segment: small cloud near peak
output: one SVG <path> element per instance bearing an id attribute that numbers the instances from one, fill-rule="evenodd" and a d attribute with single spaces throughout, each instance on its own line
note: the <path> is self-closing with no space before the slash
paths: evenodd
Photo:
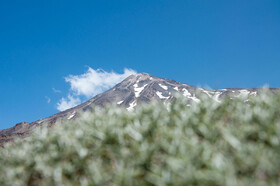
<path id="1" fill-rule="evenodd" d="M 68 75 L 65 79 L 66 82 L 70 84 L 70 89 L 67 98 L 62 98 L 57 104 L 57 109 L 61 111 L 62 111 L 75 106 L 81 103 L 82 101 L 81 102 L 82 97 L 86 97 L 88 99 L 109 89 L 129 76 L 138 73 L 134 70 L 125 68 L 123 73 L 117 73 L 113 71 L 109 72 L 99 69 L 95 70 L 88 66 L 88 70 L 83 74 L 77 75 Z M 55 90 L 53 87 L 53 91 L 56 92 Z"/>
<path id="2" fill-rule="evenodd" d="M 63 98 L 61 98 L 61 99 L 57 104 L 57 109 L 60 111 L 64 111 L 73 107 L 80 104 L 81 102 L 80 98 L 74 98 L 73 96 L 69 95 L 68 95 L 67 99 Z"/>
<path id="3" fill-rule="evenodd" d="M 129 69 L 124 69 L 124 73 L 122 74 L 115 73 L 114 71 L 110 72 L 107 72 L 101 69 L 99 69 L 95 70 L 89 67 L 87 71 L 83 74 L 79 75 L 70 75 L 64 79 L 66 82 L 70 83 L 71 89 L 71 90 L 75 95 L 80 96 L 82 95 L 87 97 L 88 98 L 92 97 L 107 90 L 126 78 L 127 77 L 131 75 L 136 73 L 136 71 Z"/>

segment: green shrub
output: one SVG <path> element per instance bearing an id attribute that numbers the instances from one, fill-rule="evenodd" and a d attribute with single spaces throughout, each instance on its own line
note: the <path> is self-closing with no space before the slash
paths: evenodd
<path id="1" fill-rule="evenodd" d="M 93 113 L 84 115 L 83 119 L 71 122 L 64 122 L 52 129 L 41 129 L 37 131 L 23 142 L 18 141 L 14 144 L 9 144 L 4 148 L 0 150 L 0 185 L 222 185 L 279 185 L 280 177 L 280 96 L 267 93 L 251 99 L 250 104 L 244 103 L 244 100 L 226 99 L 220 104 L 207 97 L 201 97 L 202 102 L 187 107 L 183 98 L 179 98 L 173 102 L 165 105 L 156 103 L 140 106 L 132 113 L 120 108 L 108 108 L 104 109 L 94 108 Z"/>

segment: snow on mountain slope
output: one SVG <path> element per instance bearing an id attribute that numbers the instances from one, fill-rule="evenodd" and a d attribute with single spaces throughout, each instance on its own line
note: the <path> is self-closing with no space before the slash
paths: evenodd
<path id="1" fill-rule="evenodd" d="M 258 94 L 259 89 L 233 89 L 211 90 L 193 87 L 187 84 L 177 82 L 173 80 L 160 78 L 144 73 L 138 73 L 140 74 L 131 75 L 111 89 L 103 93 L 96 96 L 84 103 L 75 107 L 46 118 L 30 123 L 20 123 L 11 128 L 0 131 L 0 144 L 4 142 L 9 141 L 15 136 L 26 136 L 35 128 L 39 126 L 48 126 L 50 127 L 61 121 L 68 120 L 72 120 L 79 117 L 81 112 L 91 111 L 93 105 L 103 107 L 107 104 L 113 104 L 124 107 L 129 111 L 133 111 L 140 103 L 148 103 L 154 100 L 166 103 L 172 100 L 175 93 L 180 93 L 187 98 L 188 102 L 187 104 L 189 107 L 191 102 L 199 103 L 200 101 L 196 95 L 197 91 L 212 98 L 217 102 L 221 102 L 224 96 L 229 95 L 235 97 L 247 98 L 249 95 L 254 96 Z"/>

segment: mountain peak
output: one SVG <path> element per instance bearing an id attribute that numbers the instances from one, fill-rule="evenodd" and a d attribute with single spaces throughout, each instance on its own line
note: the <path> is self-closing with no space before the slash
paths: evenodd
<path id="1" fill-rule="evenodd" d="M 14 136 L 23 136 L 27 135 L 35 128 L 39 126 L 52 126 L 64 120 L 71 120 L 80 117 L 80 113 L 91 110 L 93 106 L 98 106 L 103 107 L 108 104 L 114 104 L 123 107 L 129 111 L 133 111 L 137 105 L 144 103 L 148 103 L 154 100 L 165 103 L 172 100 L 174 93 L 180 93 L 188 99 L 186 104 L 190 104 L 192 102 L 200 102 L 199 98 L 196 96 L 197 92 L 207 95 L 217 102 L 221 102 L 221 101 L 225 95 L 229 95 L 233 97 L 240 97 L 245 98 L 252 95 L 254 96 L 258 94 L 259 89 L 233 89 L 211 90 L 193 87 L 187 84 L 177 82 L 173 80 L 160 78 L 146 73 L 138 73 L 128 77 L 114 87 L 107 91 L 94 97 L 88 101 L 82 104 L 44 119 L 39 120 L 31 123 L 22 123 L 11 128 L 0 131 L 0 142 L 10 141 Z"/>
<path id="2" fill-rule="evenodd" d="M 150 74 L 143 72 L 141 73 L 137 73 L 136 76 L 152 76 Z"/>
<path id="3" fill-rule="evenodd" d="M 139 73 L 131 75 L 127 78 L 125 79 L 128 80 L 130 80 L 128 79 L 135 81 L 139 81 L 147 79 L 152 77 L 150 74 L 142 72 L 143 73 Z"/>

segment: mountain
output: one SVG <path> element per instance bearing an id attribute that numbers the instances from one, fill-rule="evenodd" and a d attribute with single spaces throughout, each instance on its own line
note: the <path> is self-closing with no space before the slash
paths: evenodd
<path id="1" fill-rule="evenodd" d="M 174 93 L 181 93 L 187 98 L 188 102 L 200 102 L 199 98 L 196 97 L 196 93 L 199 92 L 213 98 L 215 101 L 220 102 L 223 97 L 227 95 L 235 97 L 247 97 L 250 95 L 257 95 L 260 90 L 255 88 L 249 89 L 240 89 L 234 88 L 218 90 L 210 90 L 194 87 L 187 84 L 177 82 L 173 80 L 160 78 L 144 73 L 141 73 L 132 75 L 127 78 L 126 79 L 109 90 L 96 96 L 82 104 L 62 112 L 58 113 L 47 118 L 30 123 L 25 122 L 19 123 L 8 129 L 0 130 L 0 144 L 10 141 L 15 137 L 23 137 L 28 136 L 33 129 L 40 126 L 48 126 L 50 127 L 61 121 L 70 120 L 77 118 L 85 111 L 90 111 L 93 105 L 102 107 L 110 103 L 116 104 L 125 108 L 129 111 L 133 111 L 136 106 L 140 103 L 148 103 L 154 100 L 162 102 L 171 101 L 174 97 Z M 270 89 L 272 92 L 280 89 Z"/>

